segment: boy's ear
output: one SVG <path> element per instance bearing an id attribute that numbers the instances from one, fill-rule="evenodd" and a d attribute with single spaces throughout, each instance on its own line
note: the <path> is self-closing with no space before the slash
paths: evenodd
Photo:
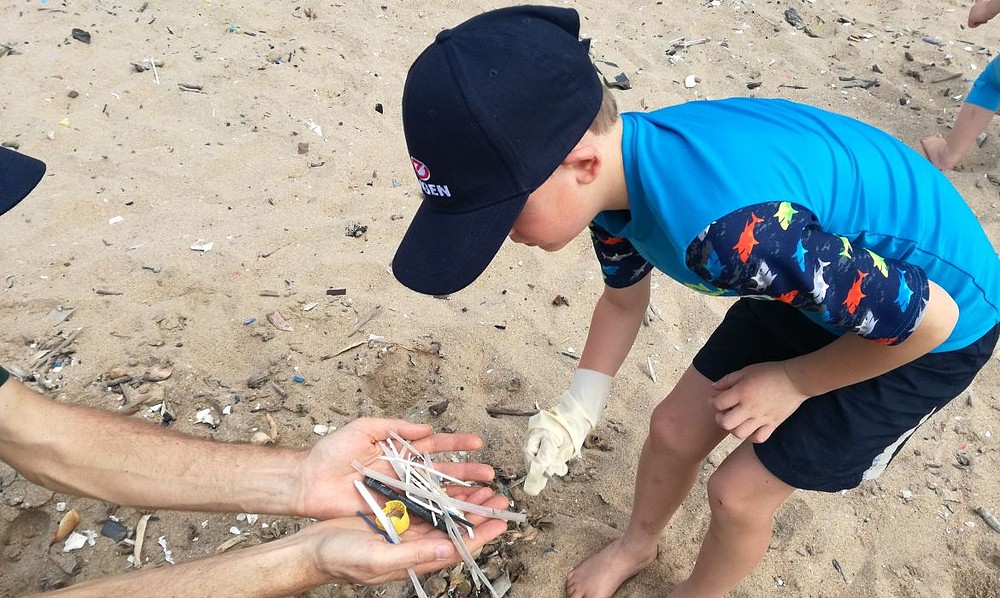
<path id="1" fill-rule="evenodd" d="M 594 181 L 597 177 L 600 171 L 602 164 L 602 159 L 599 148 L 594 143 L 587 143 L 586 139 L 578 144 L 562 162 L 562 166 L 566 167 L 574 173 L 578 183 L 583 184 L 588 184 Z"/>

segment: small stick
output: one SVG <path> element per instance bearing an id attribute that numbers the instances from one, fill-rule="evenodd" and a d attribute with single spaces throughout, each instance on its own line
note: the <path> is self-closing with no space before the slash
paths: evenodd
<path id="1" fill-rule="evenodd" d="M 984 507 L 976 507 L 975 512 L 995 531 L 1000 533 L 1000 521 Z"/>
<path id="2" fill-rule="evenodd" d="M 141 517 L 139 522 L 136 527 L 135 542 L 133 553 L 134 566 L 137 570 L 142 567 L 141 554 L 147 523 L 151 515 L 147 514 Z"/>
<path id="3" fill-rule="evenodd" d="M 333 354 L 321 356 L 320 360 L 323 361 L 336 357 L 346 352 L 356 348 L 364 344 L 369 341 L 359 341 L 349 346 L 344 348 Z"/>
<path id="4" fill-rule="evenodd" d="M 833 559 L 832 564 L 835 570 L 839 573 L 843 580 L 846 585 L 848 583 L 847 579 L 840 564 L 837 559 Z"/>
<path id="5" fill-rule="evenodd" d="M 347 334 L 348 338 L 354 334 L 377 314 L 381 307 L 381 305 L 377 305 L 363 316 L 348 330 Z"/>
<path id="6" fill-rule="evenodd" d="M 54 347 L 45 351 L 37 358 L 33 361 L 31 367 L 35 368 L 53 355 L 56 355 L 68 347 L 80 334 L 84 328 L 80 327 L 71 332 L 67 337 Z"/>
<path id="7" fill-rule="evenodd" d="M 649 303 L 648 308 L 656 317 L 662 321 L 664 319 L 663 318 L 658 308 L 653 303 Z"/>
<path id="8" fill-rule="evenodd" d="M 127 384 L 133 382 L 133 377 L 130 375 L 125 375 L 118 378 L 113 379 L 109 381 L 106 381 L 103 385 L 108 388 L 112 388 L 115 386 Z"/>
<path id="9" fill-rule="evenodd" d="M 487 407 L 486 410 L 490 416 L 495 417 L 502 415 L 517 416 L 532 416 L 538 413 L 539 409 L 534 409 L 522 410 L 509 408 L 497 407 Z"/>
<path id="10" fill-rule="evenodd" d="M 647 362 L 646 362 L 649 375 L 652 381 L 655 383 L 657 382 L 656 374 L 650 357 L 647 357 Z"/>
<path id="11" fill-rule="evenodd" d="M 227 540 L 218 546 L 215 550 L 215 554 L 221 554 L 228 550 L 234 546 L 246 540 L 249 536 L 241 535 L 239 536 L 235 536 Z"/>

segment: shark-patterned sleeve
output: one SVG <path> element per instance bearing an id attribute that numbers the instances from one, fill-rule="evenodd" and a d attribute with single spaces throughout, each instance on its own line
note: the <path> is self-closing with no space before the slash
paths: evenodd
<path id="1" fill-rule="evenodd" d="M 613 236 L 606 229 L 592 222 L 590 228 L 591 239 L 598 259 L 600 263 L 605 284 L 614 288 L 626 288 L 642 280 L 653 268 L 652 264 L 642 257 L 627 239 Z"/>
<path id="2" fill-rule="evenodd" d="M 865 247 L 854 247 L 848 238 L 823 230 L 816 216 L 804 206 L 787 202 L 768 202 L 741 208 L 710 224 L 686 249 L 686 263 L 692 271 L 716 287 L 732 290 L 742 295 L 783 301 L 800 309 L 819 312 L 824 322 L 881 344 L 894 345 L 904 341 L 919 326 L 929 295 L 929 282 L 923 269 L 902 261 L 885 258 Z"/>

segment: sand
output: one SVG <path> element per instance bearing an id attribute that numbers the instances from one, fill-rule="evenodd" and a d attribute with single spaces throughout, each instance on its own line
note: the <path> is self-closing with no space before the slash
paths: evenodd
<path id="1" fill-rule="evenodd" d="M 478 431 L 487 441 L 480 457 L 508 479 L 520 478 L 525 417 L 487 415 L 487 406 L 526 409 L 553 404 L 568 384 L 584 342 L 591 309 L 602 288 L 598 266 L 584 235 L 555 255 L 507 244 L 481 279 L 448 299 L 418 296 L 396 283 L 389 269 L 394 250 L 420 200 L 400 129 L 400 95 L 408 65 L 439 30 L 501 3 L 458 0 L 238 3 L 207 0 L 128 2 L 11 0 L 0 7 L 0 65 L 0 140 L 48 163 L 48 174 L 31 197 L 0 220 L 0 362 L 29 371 L 37 349 L 25 344 L 82 329 L 61 372 L 39 371 L 57 400 L 116 410 L 123 397 L 105 384 L 113 375 L 169 368 L 172 377 L 156 385 L 181 431 L 225 441 L 248 441 L 273 416 L 282 446 L 310 446 L 316 424 L 335 428 L 363 414 L 433 422 L 438 430 Z M 619 63 L 633 88 L 615 92 L 622 110 L 644 110 L 695 99 L 750 95 L 789 98 L 850 115 L 889 131 L 911 146 L 951 124 L 968 86 L 996 50 L 1000 22 L 968 31 L 966 3 L 929 1 L 757 2 L 730 0 L 668 2 L 562 2 L 579 10 L 594 58 Z M 797 493 L 777 513 L 773 543 L 762 563 L 732 595 L 945 597 L 1000 596 L 1000 538 L 973 509 L 999 510 L 996 389 L 1000 370 L 992 359 L 971 388 L 919 431 L 880 480 L 841 494 Z M 511 495 L 542 529 L 513 537 L 510 549 L 525 565 L 509 596 L 560 597 L 565 572 L 618 535 L 628 519 L 636 461 L 653 406 L 664 396 L 730 304 L 691 292 L 654 273 L 652 302 L 661 314 L 644 327 L 620 373 L 599 433 L 611 450 L 590 449 L 541 496 L 528 498 L 515 486 Z M 0 464 L 0 596 L 128 571 L 128 562 L 108 537 L 71 553 L 36 548 L 59 520 L 59 502 L 82 513 L 80 529 L 98 530 L 110 512 L 133 530 L 143 512 L 41 490 Z M 160 536 L 177 563 L 205 556 L 231 537 L 231 525 L 250 533 L 243 547 L 292 532 L 309 521 L 263 515 L 253 526 L 231 514 L 160 512 L 148 522 L 146 564 L 168 567 Z M 712 453 L 694 489 L 662 537 L 658 560 L 622 588 L 618 596 L 662 596 L 689 571 L 708 521 L 704 482 L 735 443 L 729 440 Z M 1000 172 L 1000 133 L 994 124 L 985 143 L 951 177 L 996 243 L 998 187 L 984 175 Z M 210 407 L 222 415 L 216 429 L 195 422 L 197 412 Z M 280 331 L 265 316 L 277 310 L 294 330 Z M 351 326 L 378 306 L 378 312 L 351 337 Z M 784 16 L 795 8 L 806 27 L 794 28 Z M 334 597 L 345 589 L 331 586 L 308 594 Z M 162 416 L 143 407 L 135 416 L 159 422 Z M 448 400 L 447 411 L 435 417 L 427 407 Z M 90 33 L 90 44 L 72 38 L 74 27 Z M 405 596 L 402 583 L 388 586 L 384 595 Z M 74 309 L 61 323 L 52 310 Z M 708 41 L 682 48 L 677 39 Z M 210 241 L 211 251 L 190 248 Z"/>

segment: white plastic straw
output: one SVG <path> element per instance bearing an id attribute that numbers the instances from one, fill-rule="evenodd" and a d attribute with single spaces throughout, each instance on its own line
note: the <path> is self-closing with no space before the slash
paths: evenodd
<path id="1" fill-rule="evenodd" d="M 362 497 L 372 510 L 374 514 L 381 524 L 384 531 L 388 534 L 391 539 L 393 544 L 400 544 L 401 540 L 392 523 L 383 511 L 369 491 L 359 480 L 355 480 L 354 484 Z M 408 567 L 407 572 L 419 598 L 428 598 L 421 585 L 414 571 Z"/>

